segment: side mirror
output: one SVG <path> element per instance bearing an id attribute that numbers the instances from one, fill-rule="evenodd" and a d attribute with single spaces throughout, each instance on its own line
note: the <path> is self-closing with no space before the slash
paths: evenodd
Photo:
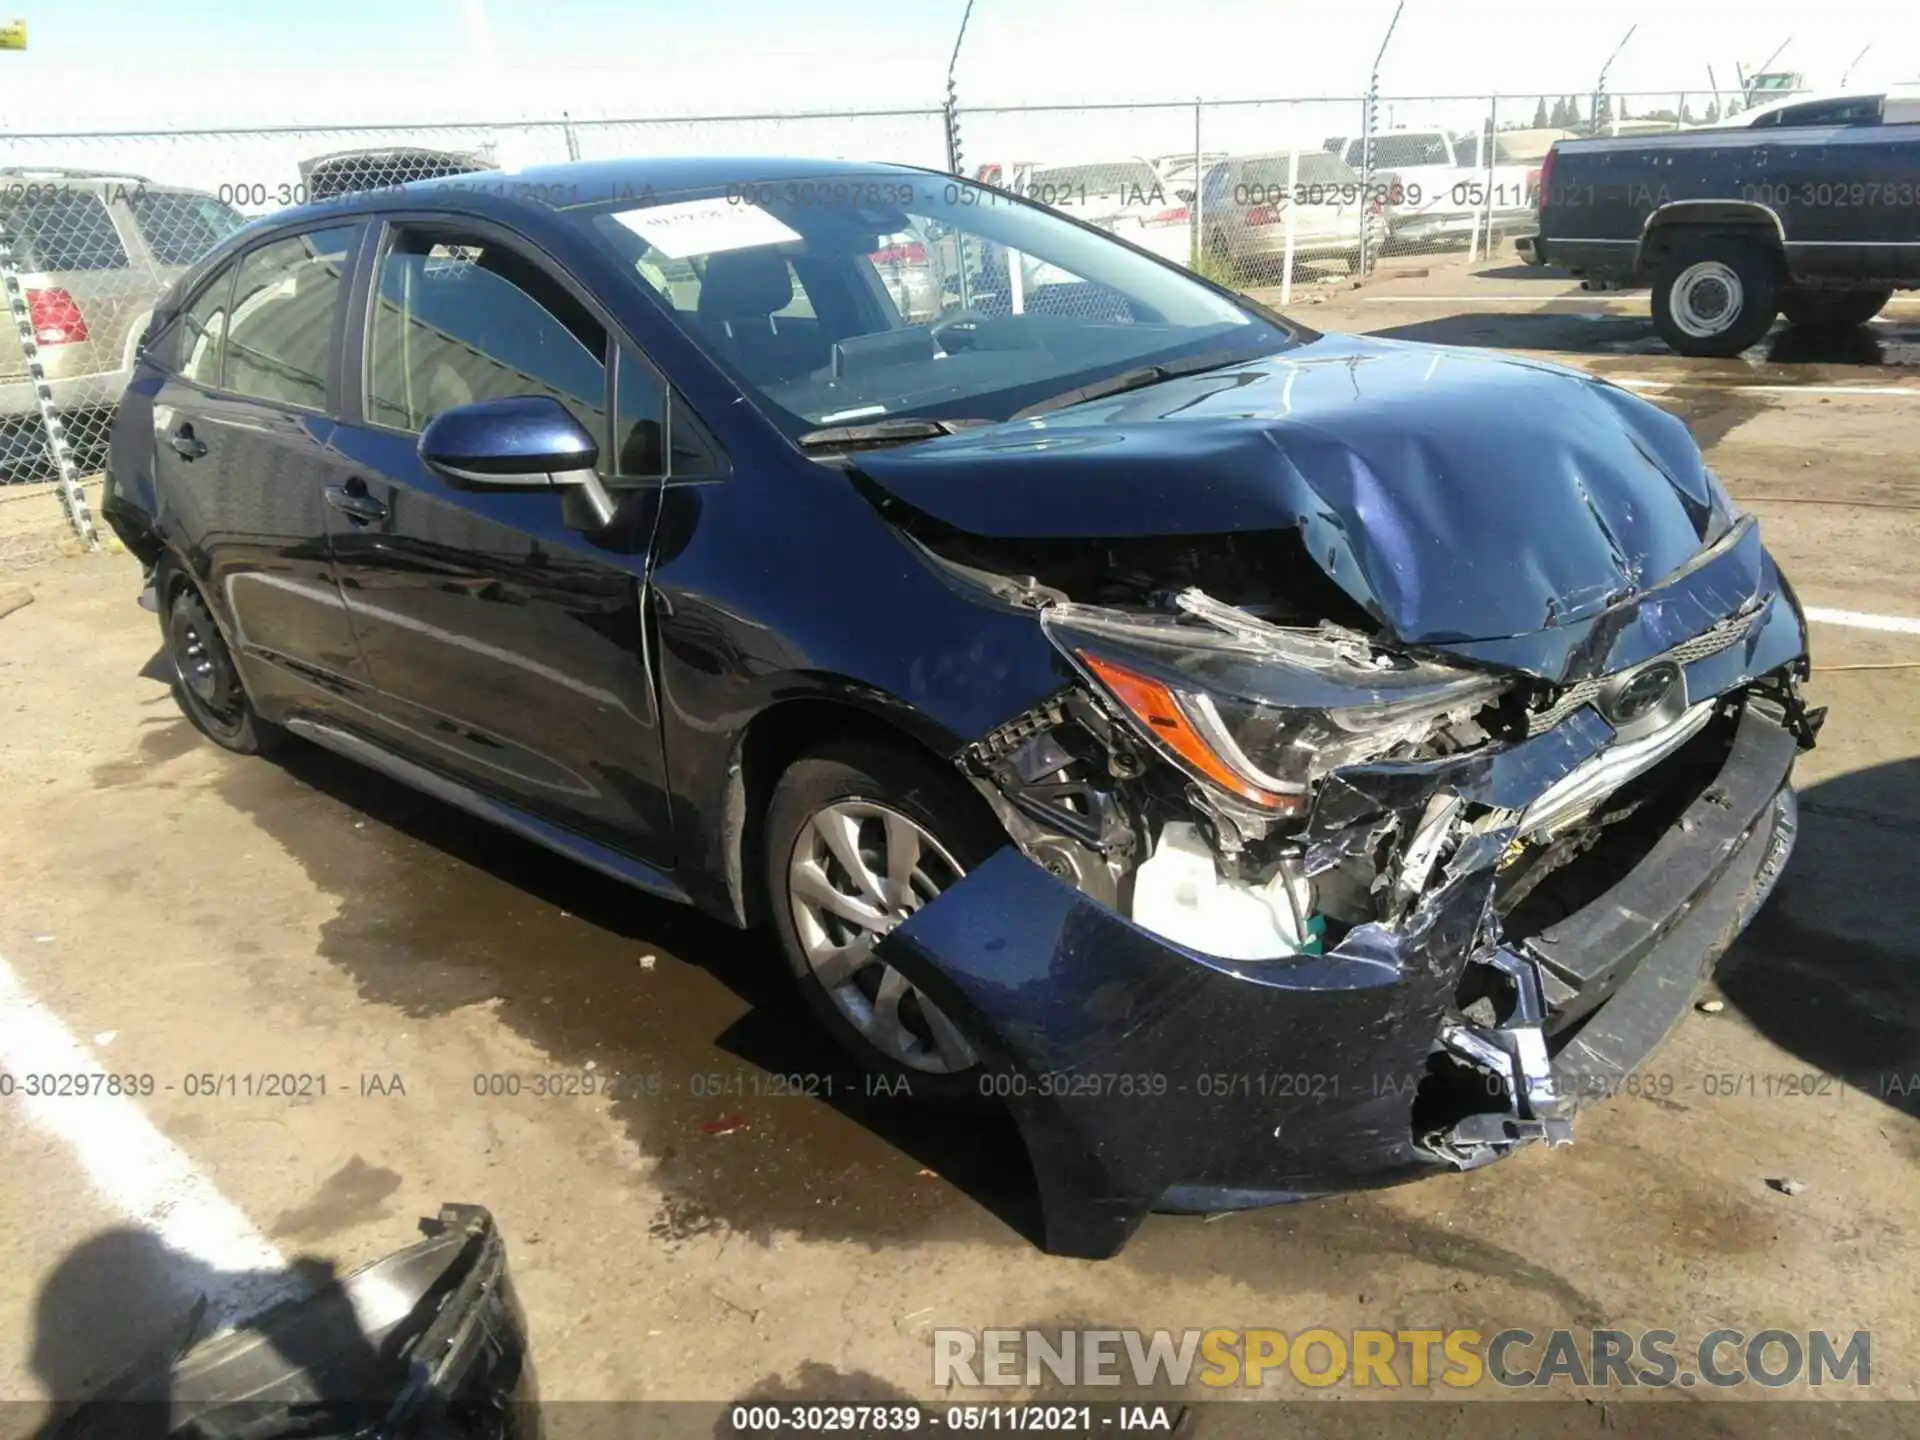
<path id="1" fill-rule="evenodd" d="M 549 396 L 526 395 L 471 403 L 449 408 L 434 416 L 420 435 L 417 452 L 426 463 L 459 488 L 578 489 L 599 525 L 608 525 L 614 517 L 614 505 L 597 475 L 598 442 L 560 402 Z"/>

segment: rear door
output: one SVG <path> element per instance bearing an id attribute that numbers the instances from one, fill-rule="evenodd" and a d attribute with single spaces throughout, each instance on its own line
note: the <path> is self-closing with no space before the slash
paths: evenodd
<path id="1" fill-rule="evenodd" d="M 526 241 L 472 221 L 393 224 L 362 278 L 354 410 L 335 445 L 351 462 L 354 505 L 335 509 L 328 519 L 338 575 L 380 698 L 380 725 L 391 748 L 518 808 L 655 863 L 672 863 L 663 756 L 643 618 L 646 563 L 665 467 L 667 389 L 639 354 L 618 347 L 601 310 Z M 534 393 L 559 399 L 601 441 L 601 471 L 619 506 L 615 525 L 601 532 L 576 529 L 559 493 L 456 489 L 418 457 L 419 431 L 440 411 L 468 402 Z"/>
<path id="2" fill-rule="evenodd" d="M 353 711 L 366 690 L 366 674 L 332 574 L 326 542 L 324 493 L 344 478 L 339 457 L 328 447 L 337 426 L 331 417 L 346 286 L 361 226 L 345 222 L 264 241 L 212 275 L 156 347 L 155 362 L 166 373 L 153 398 L 156 495 L 161 526 L 220 615 L 256 702 L 268 710 Z"/>

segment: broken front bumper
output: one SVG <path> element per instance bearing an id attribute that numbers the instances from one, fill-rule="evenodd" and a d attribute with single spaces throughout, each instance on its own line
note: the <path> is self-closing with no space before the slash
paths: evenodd
<path id="1" fill-rule="evenodd" d="M 1490 906 L 1487 872 L 1461 867 L 1431 889 L 1406 925 L 1357 927 L 1332 953 L 1258 962 L 1221 961 L 1171 944 L 1055 878 L 1009 845 L 886 936 L 878 951 L 993 1051 L 986 1083 L 1008 1100 L 1025 1138 L 1040 1190 L 1048 1251 L 1097 1259 L 1114 1254 L 1150 1209 L 1230 1209 L 1394 1183 L 1496 1158 L 1532 1138 L 1557 1138 L 1577 1104 L 1609 1093 L 1682 1017 L 1705 969 L 1749 920 L 1776 880 L 1792 844 L 1796 815 L 1788 778 L 1798 742 L 1780 721 L 1748 704 L 1717 776 L 1622 881 L 1562 923 L 1505 949 L 1475 954 Z M 1455 1125 L 1439 1145 L 1416 1119 L 1435 1054 L 1477 1050 L 1498 1104 Z M 1451 1018 L 1459 981 L 1473 960 L 1517 976 L 1521 1002 L 1500 1026 L 1466 1026 Z"/>

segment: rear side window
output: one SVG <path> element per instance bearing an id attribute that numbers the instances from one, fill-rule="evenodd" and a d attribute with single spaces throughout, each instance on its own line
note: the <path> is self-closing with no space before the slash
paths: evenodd
<path id="1" fill-rule="evenodd" d="M 319 412 L 326 409 L 327 373 L 335 321 L 355 232 L 354 226 L 338 226 L 270 243 L 245 255 L 238 266 L 227 333 L 223 387 L 238 393 Z"/>
<path id="2" fill-rule="evenodd" d="M 211 196 L 174 192 L 139 190 L 128 195 L 128 205 L 143 240 L 156 263 L 163 266 L 188 266 L 245 223 L 239 212 Z"/>
<path id="3" fill-rule="evenodd" d="M 101 196 L 91 191 L 66 187 L 57 183 L 23 186 L 0 207 L 0 213 L 12 237 L 16 258 L 22 270 L 43 272 L 94 271 L 127 268 L 129 259 Z"/>
<path id="4" fill-rule="evenodd" d="M 1295 174 L 1292 155 L 1273 155 L 1236 160 L 1228 169 L 1233 188 L 1232 198 L 1235 204 L 1275 203 L 1286 199 L 1290 174 Z M 1319 151 L 1303 150 L 1299 153 L 1296 184 L 1303 189 L 1301 200 L 1306 204 L 1335 203 L 1342 197 L 1328 193 L 1328 187 L 1358 184 L 1358 175 L 1335 156 Z"/>
<path id="5" fill-rule="evenodd" d="M 1846 99 L 1818 101 L 1787 107 L 1760 118 L 1754 122 L 1754 127 L 1860 125 L 1878 125 L 1882 119 L 1882 96 L 1852 96 Z"/>
<path id="6" fill-rule="evenodd" d="M 1159 178 L 1148 163 L 1137 161 L 1080 165 L 1036 171 L 1020 192 L 1039 203 L 1058 207 L 1106 201 L 1128 204 L 1144 204 L 1161 193 Z"/>
<path id="7" fill-rule="evenodd" d="M 544 394 L 561 401 L 597 438 L 606 438 L 606 335 L 596 319 L 552 277 L 526 257 L 492 240 L 432 228 L 402 230 L 380 263 L 367 357 L 367 415 L 374 423 L 416 433 L 439 411 L 474 401 Z"/>
<path id="8" fill-rule="evenodd" d="M 1446 165 L 1450 163 L 1444 138 L 1437 134 L 1388 134 L 1373 138 L 1373 161 L 1376 169 L 1390 170 L 1430 165 Z"/>

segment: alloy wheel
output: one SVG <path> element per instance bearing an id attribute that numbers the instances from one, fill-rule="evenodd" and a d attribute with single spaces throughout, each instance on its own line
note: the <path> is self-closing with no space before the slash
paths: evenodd
<path id="1" fill-rule="evenodd" d="M 978 1063 L 977 1053 L 951 1020 L 897 969 L 873 956 L 878 940 L 965 873 L 946 848 L 920 824 L 895 809 L 864 799 L 843 799 L 817 810 L 795 842 L 788 869 L 789 905 L 812 974 L 860 1036 L 890 1060 L 911 1069 L 934 1074 L 956 1074 Z"/>

